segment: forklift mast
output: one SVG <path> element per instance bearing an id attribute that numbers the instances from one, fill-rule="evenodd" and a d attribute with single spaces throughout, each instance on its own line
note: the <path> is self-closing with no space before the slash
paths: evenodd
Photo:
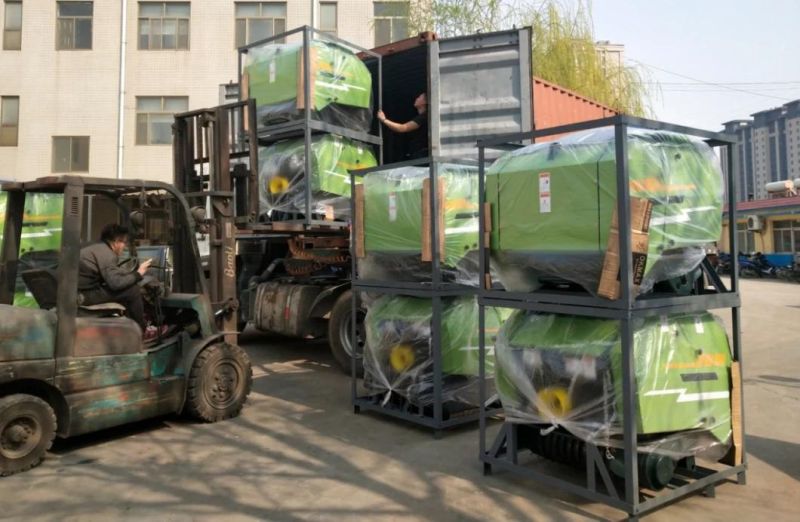
<path id="1" fill-rule="evenodd" d="M 258 215 L 258 155 L 254 99 L 176 115 L 173 127 L 174 185 L 185 196 L 200 227 L 200 231 L 208 234 L 209 253 L 208 264 L 210 300 L 229 342 L 235 342 L 238 306 L 237 290 L 236 241 L 237 231 L 245 232 L 256 223 Z M 176 266 L 183 266 L 179 257 L 185 254 L 179 251 L 175 253 Z"/>

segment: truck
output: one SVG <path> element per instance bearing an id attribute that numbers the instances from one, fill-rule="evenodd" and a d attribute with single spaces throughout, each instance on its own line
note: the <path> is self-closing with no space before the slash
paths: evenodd
<path id="1" fill-rule="evenodd" d="M 176 115 L 173 128 L 174 185 L 198 212 L 210 212 L 209 249 L 207 268 L 212 305 L 222 319 L 224 331 L 240 331 L 249 323 L 259 330 L 296 338 L 327 337 L 332 355 L 345 372 L 350 372 L 351 358 L 364 344 L 363 313 L 356 310 L 356 329 L 352 329 L 350 238 L 349 215 L 312 207 L 312 191 L 321 185 L 309 175 L 305 179 L 305 212 L 264 212 L 263 193 L 285 191 L 296 182 L 271 180 L 266 186 L 259 182 L 258 166 L 282 156 L 280 169 L 317 174 L 314 169 L 322 159 L 315 145 L 331 135 L 353 140 L 357 147 L 370 148 L 378 164 L 395 164 L 409 159 L 409 136 L 388 132 L 384 135 L 372 111 L 381 107 L 393 120 L 408 121 L 416 114 L 412 101 L 422 92 L 428 95 L 428 154 L 430 158 L 477 158 L 477 136 L 530 130 L 532 117 L 530 28 L 442 39 L 431 33 L 369 51 L 305 26 L 239 49 L 239 101 Z M 364 62 L 372 92 L 368 114 L 364 101 L 339 100 L 339 110 L 320 101 L 319 74 L 356 83 L 364 81 L 352 69 L 352 60 L 334 56 L 342 48 L 349 49 Z M 297 118 L 277 118 L 265 108 L 267 97 L 271 107 L 293 110 Z M 293 158 L 284 154 L 292 140 L 298 140 L 301 153 Z M 271 84 L 287 88 L 286 79 L 288 75 L 288 100 L 269 90 Z M 263 59 L 248 70 L 256 52 Z M 370 166 L 362 157 L 356 169 Z M 270 77 L 258 83 L 258 72 Z"/>

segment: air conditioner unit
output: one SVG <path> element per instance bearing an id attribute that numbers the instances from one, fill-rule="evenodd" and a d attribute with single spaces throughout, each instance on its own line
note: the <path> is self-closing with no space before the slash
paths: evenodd
<path id="1" fill-rule="evenodd" d="M 757 215 L 747 215 L 747 231 L 761 231 L 763 227 L 763 222 L 761 216 Z"/>

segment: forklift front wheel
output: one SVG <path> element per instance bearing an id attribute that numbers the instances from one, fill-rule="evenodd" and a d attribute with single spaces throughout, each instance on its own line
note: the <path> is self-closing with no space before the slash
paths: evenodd
<path id="1" fill-rule="evenodd" d="M 47 450 L 51 447 L 56 432 L 56 418 L 53 410 L 46 401 L 34 396 L 25 394 L 13 394 L 0 399 L 0 476 L 5 476 L 24 471 L 37 465 L 42 461 Z"/>
<path id="2" fill-rule="evenodd" d="M 191 416 L 207 422 L 215 422 L 234 417 L 239 414 L 251 389 L 252 381 L 252 370 L 249 358 L 244 350 L 239 346 L 226 343 L 218 343 L 207 347 L 196 357 L 190 370 L 186 401 L 187 409 Z"/>

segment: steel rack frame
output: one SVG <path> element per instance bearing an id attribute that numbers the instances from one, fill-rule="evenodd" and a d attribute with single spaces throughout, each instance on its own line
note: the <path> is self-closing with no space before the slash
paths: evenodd
<path id="1" fill-rule="evenodd" d="M 259 127 L 255 115 L 252 119 L 256 125 L 256 141 L 262 146 L 271 144 L 284 139 L 302 136 L 304 140 L 305 172 L 311 174 L 313 165 L 311 155 L 312 136 L 322 134 L 333 134 L 365 143 L 376 150 L 378 163 L 382 163 L 382 128 L 378 125 L 378 134 L 372 134 L 343 127 L 314 119 L 311 107 L 311 78 L 310 45 L 315 39 L 330 42 L 359 52 L 369 60 L 377 60 L 377 107 L 382 106 L 382 56 L 376 53 L 309 26 L 302 26 L 292 30 L 242 46 L 238 50 L 238 80 L 241 87 L 244 60 L 243 56 L 253 48 L 271 44 L 281 44 L 291 37 L 299 34 L 302 42 L 303 64 L 301 73 L 303 84 L 303 107 L 300 111 L 302 115 L 297 120 Z M 312 209 L 313 195 L 309 178 L 305 179 L 305 211 L 303 219 L 288 220 L 295 223 L 300 222 L 307 226 L 322 225 L 330 225 L 332 221 L 315 219 Z"/>
<path id="2" fill-rule="evenodd" d="M 479 141 L 479 191 L 481 195 L 480 240 L 479 339 L 480 403 L 486 398 L 485 376 L 485 306 L 497 306 L 534 311 L 614 319 L 620 322 L 622 357 L 623 432 L 623 450 L 625 455 L 638 455 L 637 428 L 634 415 L 636 408 L 632 321 L 636 318 L 680 312 L 696 312 L 711 309 L 730 308 L 732 321 L 732 359 L 741 365 L 740 303 L 737 260 L 733 260 L 730 289 L 726 289 L 706 261 L 703 268 L 715 289 L 715 293 L 687 296 L 646 296 L 635 300 L 633 284 L 630 205 L 627 146 L 628 128 L 677 132 L 701 138 L 712 147 L 724 147 L 728 162 L 732 165 L 735 136 L 624 115 L 529 132 L 488 137 Z M 512 148 L 525 140 L 610 126 L 614 128 L 619 226 L 621 296 L 616 300 L 605 300 L 585 293 L 561 291 L 508 292 L 494 286 L 488 277 L 490 262 L 485 216 L 485 150 L 491 148 Z M 713 498 L 717 484 L 733 478 L 741 485 L 746 483 L 747 458 L 743 436 L 741 442 L 741 464 L 719 465 L 720 470 L 698 466 L 691 469 L 677 468 L 676 477 L 668 488 L 658 493 L 640 490 L 637 458 L 624 458 L 625 475 L 621 489 L 614 483 L 597 446 L 586 443 L 586 482 L 571 481 L 519 462 L 518 424 L 506 421 L 490 447 L 487 443 L 487 411 L 480 411 L 480 457 L 487 475 L 495 468 L 511 471 L 594 501 L 601 502 L 626 512 L 630 521 L 699 491 Z M 735 223 L 736 191 L 735 175 L 727 175 L 727 216 L 730 224 Z M 732 253 L 737 251 L 736 228 L 731 225 L 728 231 Z M 744 413 L 742 405 L 739 414 L 743 433 L 744 429 Z M 598 474 L 603 487 L 597 485 Z"/>
<path id="3" fill-rule="evenodd" d="M 358 257 L 356 253 L 355 239 L 351 240 L 352 281 L 351 286 L 353 292 L 351 338 L 358 339 L 357 315 L 360 305 L 360 293 L 370 293 L 423 298 L 432 300 L 431 341 L 433 364 L 433 404 L 429 407 L 416 407 L 403 400 L 396 401 L 386 400 L 388 394 L 398 397 L 391 391 L 359 396 L 358 381 L 358 360 L 364 355 L 351 357 L 351 401 L 356 415 L 363 411 L 371 411 L 402 420 L 434 430 L 434 437 L 439 439 L 445 429 L 478 421 L 482 411 L 496 411 L 495 403 L 476 406 L 459 403 L 449 404 L 443 400 L 443 380 L 441 342 L 442 300 L 449 297 L 476 296 L 478 287 L 443 281 L 441 270 L 439 242 L 434 240 L 439 235 L 439 222 L 434 217 L 439 212 L 438 187 L 438 164 L 444 162 L 474 165 L 474 161 L 460 161 L 429 156 L 430 157 L 411 160 L 365 169 L 351 171 L 351 193 L 356 195 L 356 178 L 385 170 L 408 166 L 428 166 L 430 177 L 429 203 L 431 210 L 430 236 L 431 240 L 431 266 L 430 281 L 411 282 L 363 279 L 358 278 Z M 355 217 L 351 234 L 354 239 L 358 231 L 355 219 L 357 202 L 355 196 L 351 201 L 351 215 Z M 480 378 L 485 379 L 485 371 Z"/>

